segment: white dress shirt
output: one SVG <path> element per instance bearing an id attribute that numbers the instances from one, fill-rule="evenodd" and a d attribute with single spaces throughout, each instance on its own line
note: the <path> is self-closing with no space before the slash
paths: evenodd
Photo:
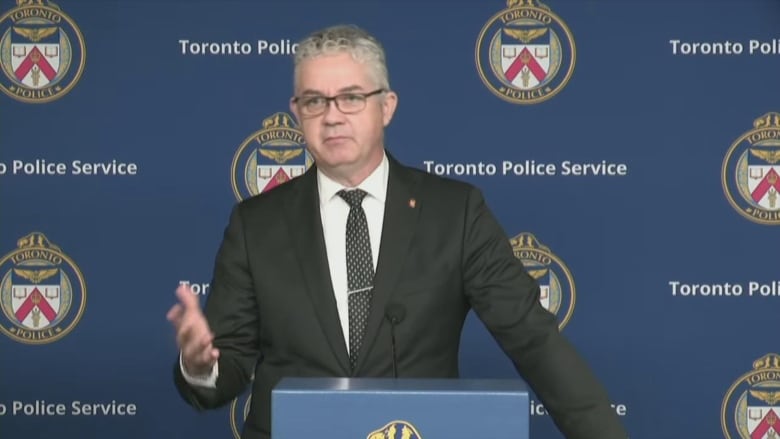
<path id="1" fill-rule="evenodd" d="M 336 193 L 343 189 L 356 189 L 347 188 L 318 172 L 318 183 L 320 202 L 320 212 L 332 284 L 346 345 L 349 346 L 348 282 L 347 277 L 346 254 L 346 223 L 350 208 L 348 203 Z M 388 178 L 388 161 L 386 155 L 379 167 L 356 187 L 368 192 L 362 204 L 367 219 L 374 270 L 376 270 L 384 215 L 385 200 Z"/>
<path id="2" fill-rule="evenodd" d="M 320 210 L 326 249 L 333 289 L 346 346 L 349 350 L 348 287 L 346 261 L 346 223 L 350 208 L 348 203 L 336 193 L 343 189 L 349 190 L 359 188 L 367 193 L 362 204 L 368 224 L 374 271 L 376 271 L 383 223 L 389 172 L 389 162 L 385 154 L 381 163 L 364 181 L 354 188 L 346 187 L 325 176 L 318 168 L 317 176 Z M 193 385 L 215 388 L 218 374 L 218 362 L 210 375 L 199 377 L 189 375 L 185 372 L 180 356 L 180 367 L 185 380 Z"/>

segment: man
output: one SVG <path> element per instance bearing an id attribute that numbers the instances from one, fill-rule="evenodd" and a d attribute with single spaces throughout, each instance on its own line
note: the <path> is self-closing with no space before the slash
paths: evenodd
<path id="1" fill-rule="evenodd" d="M 375 39 L 357 27 L 339 26 L 313 34 L 297 46 L 294 83 L 295 95 L 289 103 L 316 163 L 305 174 L 274 189 L 239 203 L 232 211 L 216 261 L 212 288 L 203 313 L 187 286 L 176 290 L 180 302 L 167 313 L 176 330 L 180 354 L 175 366 L 175 382 L 183 398 L 197 408 L 216 408 L 233 400 L 252 382 L 252 406 L 244 425 L 243 439 L 270 438 L 270 400 L 272 387 L 284 376 L 457 377 L 460 334 L 469 309 L 473 308 L 547 408 L 560 430 L 570 439 L 623 439 L 627 437 L 610 405 L 607 395 L 573 348 L 559 333 L 555 317 L 540 305 L 538 287 L 513 254 L 507 238 L 475 187 L 402 166 L 384 150 L 383 131 L 392 118 L 399 99 L 389 86 L 383 50 Z M 395 307 L 406 315 L 395 327 L 397 353 L 392 354 L 387 310 Z"/>

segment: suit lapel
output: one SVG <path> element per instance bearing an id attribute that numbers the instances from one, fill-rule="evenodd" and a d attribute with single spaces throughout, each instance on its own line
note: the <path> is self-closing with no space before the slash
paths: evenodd
<path id="1" fill-rule="evenodd" d="M 388 157 L 390 165 L 380 250 L 374 280 L 370 311 L 356 369 L 359 371 L 375 341 L 379 328 L 385 316 L 385 308 L 391 296 L 400 274 L 415 231 L 420 208 L 417 204 L 419 199 L 417 192 L 415 175 L 392 158 L 388 153 Z"/>
<path id="2" fill-rule="evenodd" d="M 295 189 L 285 201 L 285 210 L 288 224 L 293 225 L 291 229 L 291 240 L 294 244 L 306 285 L 320 324 L 333 352 L 345 374 L 350 371 L 348 353 L 341 327 L 330 274 L 321 220 L 316 175 L 316 167 L 312 166 L 309 171 L 300 177 L 301 181 L 296 185 Z"/>

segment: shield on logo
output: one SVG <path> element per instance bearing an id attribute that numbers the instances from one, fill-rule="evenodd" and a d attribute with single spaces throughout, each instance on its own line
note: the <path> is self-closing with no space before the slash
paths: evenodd
<path id="1" fill-rule="evenodd" d="M 269 190 L 306 172 L 306 158 L 303 147 L 294 147 L 296 148 L 282 147 L 278 148 L 267 146 L 258 149 L 256 156 L 256 171 L 257 188 L 262 192 Z"/>
<path id="2" fill-rule="evenodd" d="M 546 80 L 550 70 L 551 42 L 551 34 L 548 27 L 504 27 L 501 36 L 501 66 L 505 77 L 513 86 L 524 90 L 536 88 Z"/>
<path id="3" fill-rule="evenodd" d="M 18 26 L 13 26 L 13 33 L 11 39 L 11 65 L 16 80 L 28 87 L 35 89 L 44 88 L 54 81 L 59 71 L 61 50 L 60 43 L 60 31 L 58 26 Z"/>
<path id="4" fill-rule="evenodd" d="M 540 301 L 546 310 L 550 310 L 551 301 L 550 281 L 551 275 L 549 267 L 545 266 L 539 266 L 530 268 L 529 269 L 529 274 L 535 278 L 540 288 Z"/>
<path id="5" fill-rule="evenodd" d="M 776 405 L 779 401 L 780 397 L 780 388 L 754 388 L 749 390 L 747 401 L 747 426 L 751 438 L 755 439 L 774 438 L 780 436 L 780 411 Z"/>
<path id="6" fill-rule="evenodd" d="M 21 267 L 13 269 L 12 278 L 12 284 L 11 309 L 19 325 L 32 330 L 41 330 L 52 324 L 59 314 L 61 301 L 61 270 L 57 267 Z"/>
<path id="7" fill-rule="evenodd" d="M 776 210 L 780 209 L 780 203 L 778 199 L 778 192 L 780 192 L 780 164 L 777 163 L 777 157 L 779 151 L 773 151 L 761 149 L 751 149 L 748 154 L 748 169 L 747 184 L 750 195 L 753 201 L 763 208 L 770 210 Z"/>

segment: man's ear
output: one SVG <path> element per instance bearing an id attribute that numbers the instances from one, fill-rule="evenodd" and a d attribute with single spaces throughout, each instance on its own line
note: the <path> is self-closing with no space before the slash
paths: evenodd
<path id="1" fill-rule="evenodd" d="M 398 104 L 398 97 L 396 93 L 392 91 L 388 91 L 383 98 L 382 106 L 383 118 L 383 122 L 384 126 L 388 126 L 391 121 Z"/>

